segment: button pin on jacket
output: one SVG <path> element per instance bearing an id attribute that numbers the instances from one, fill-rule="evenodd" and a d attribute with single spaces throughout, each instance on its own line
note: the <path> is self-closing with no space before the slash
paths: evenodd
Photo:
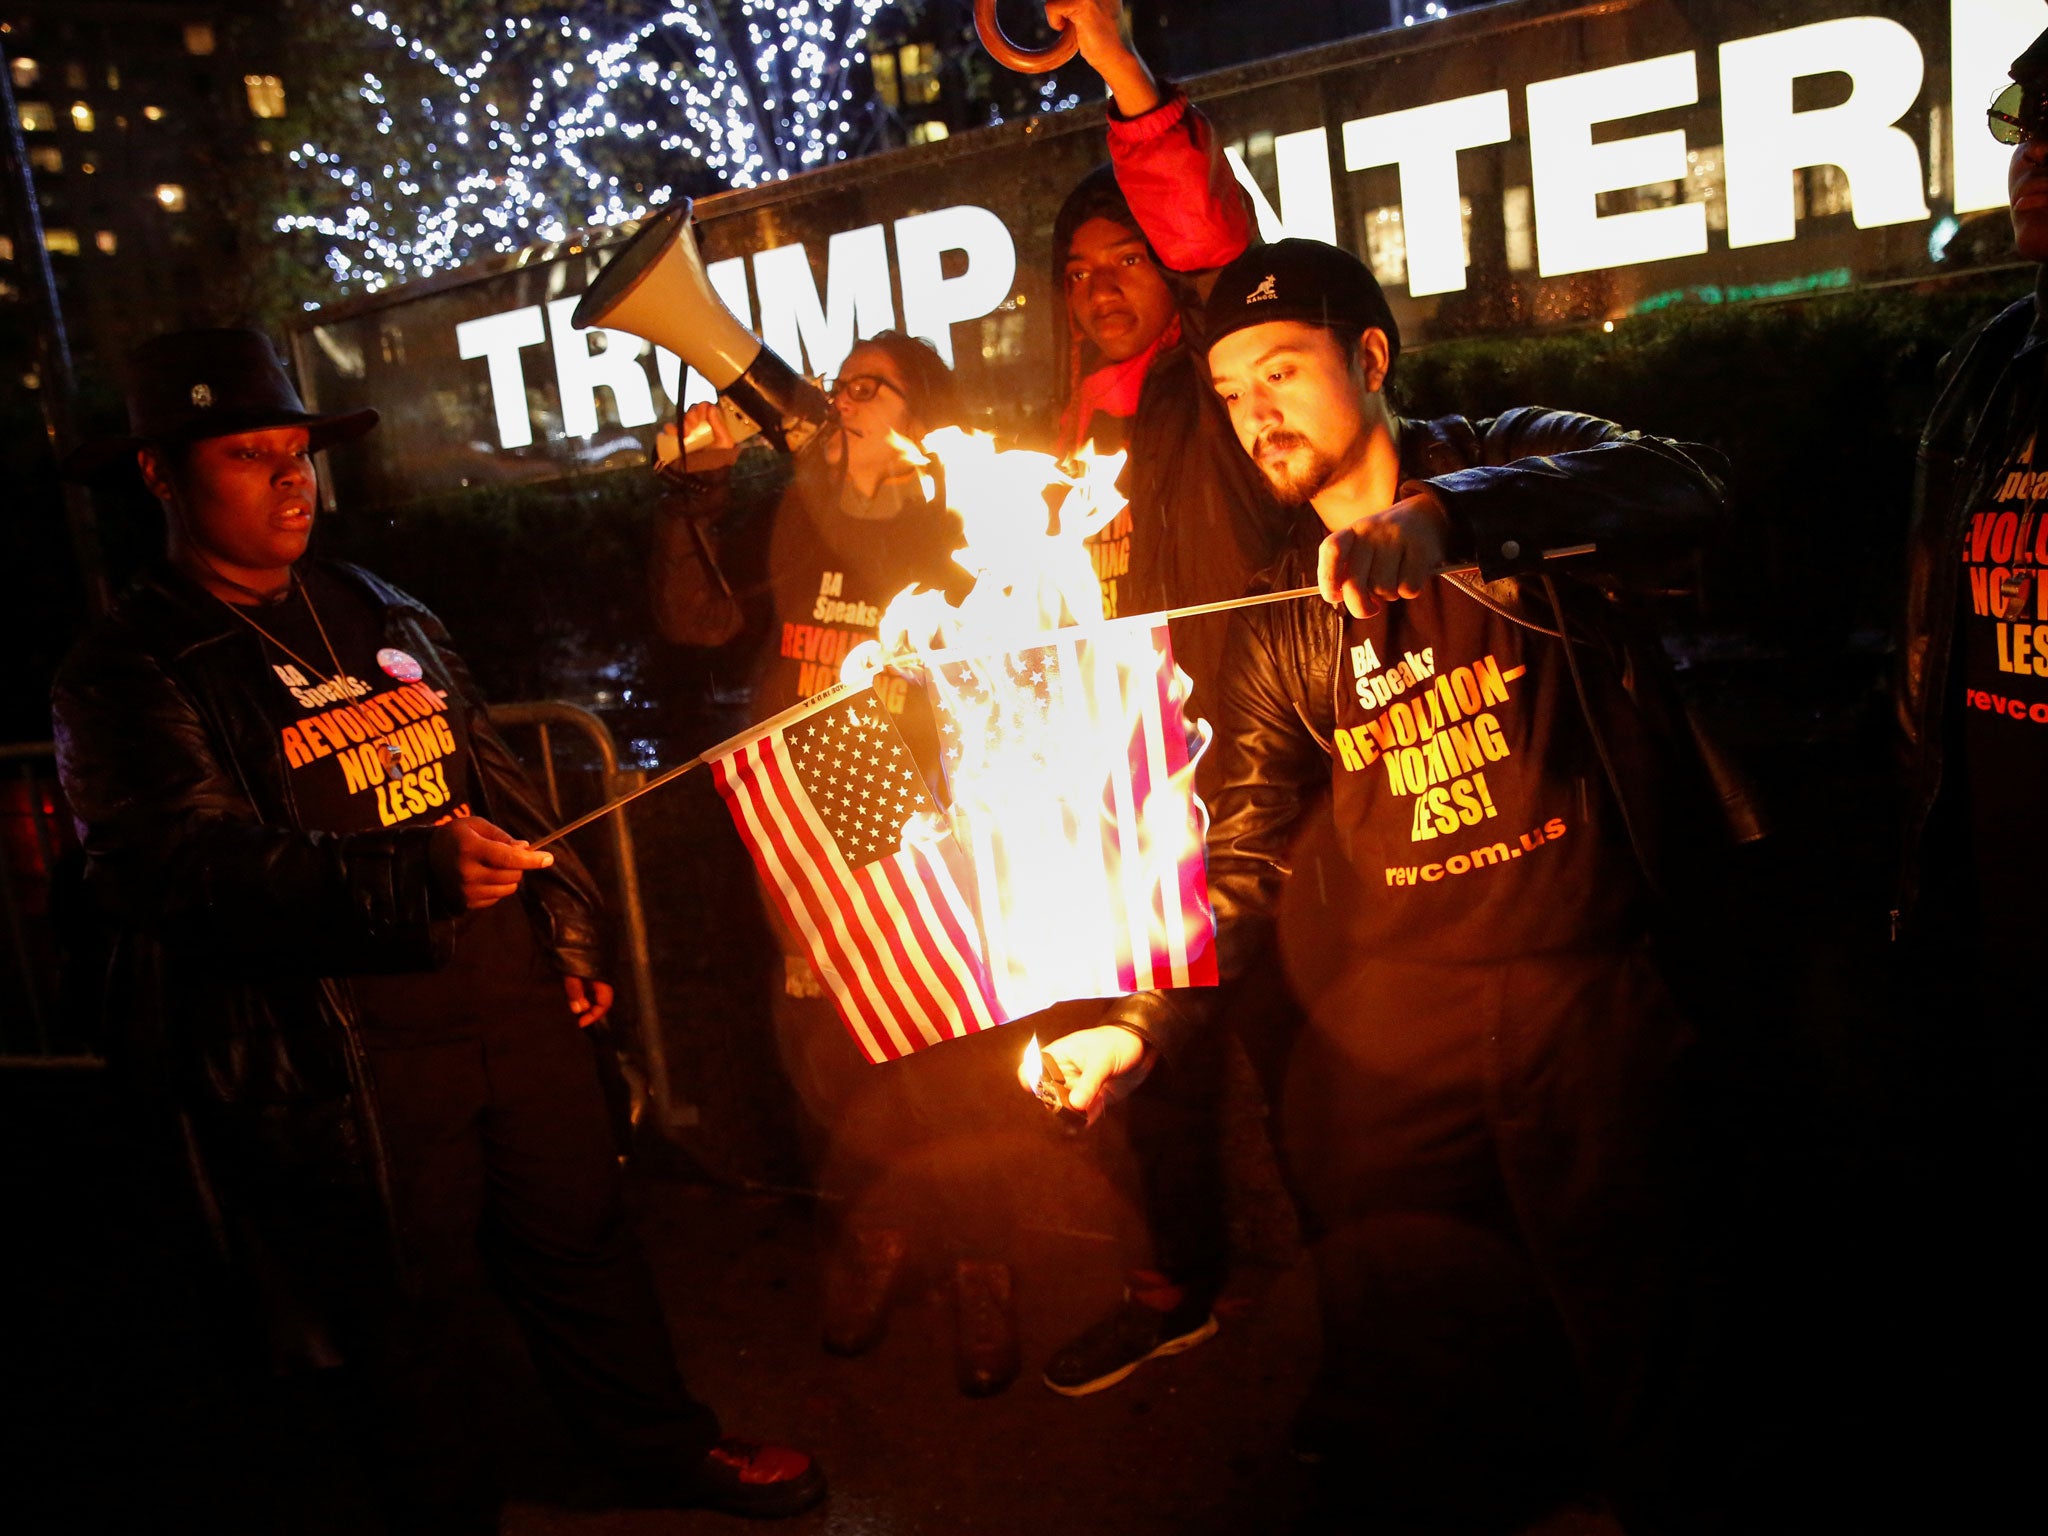
<path id="1" fill-rule="evenodd" d="M 1998 617 L 2007 620 L 2017 619 L 2023 615 L 2032 589 L 2034 573 L 2029 570 L 2012 571 L 2000 581 L 1998 596 Z"/>

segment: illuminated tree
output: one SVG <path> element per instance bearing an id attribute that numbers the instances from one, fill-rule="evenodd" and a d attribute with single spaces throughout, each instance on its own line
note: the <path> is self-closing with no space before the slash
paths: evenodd
<path id="1" fill-rule="evenodd" d="M 333 279 L 348 291 L 370 291 L 497 252 L 639 217 L 680 194 L 775 180 L 865 148 L 875 122 L 865 93 L 863 39 L 883 0 L 560 0 L 502 0 L 489 10 L 461 0 L 394 0 L 321 17 L 317 0 L 302 6 L 306 55 L 341 77 L 297 111 L 278 231 L 310 236 Z"/>

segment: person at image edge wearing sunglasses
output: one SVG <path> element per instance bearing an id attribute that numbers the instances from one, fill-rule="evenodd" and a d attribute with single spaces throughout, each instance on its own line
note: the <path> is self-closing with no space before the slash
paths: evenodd
<path id="1" fill-rule="evenodd" d="M 2039 443 L 2048 397 L 2048 272 L 2025 298 L 1961 341 L 1944 365 L 1944 383 L 1923 435 L 1907 549 L 1906 613 L 1896 656 L 1895 713 L 1905 774 L 1903 863 L 1890 922 L 1903 977 L 1901 1038 L 1914 1041 L 1915 1144 L 1908 1170 L 1928 1187 L 1905 1205 L 1935 1230 L 1906 1235 L 1901 1250 L 1921 1256 L 1937 1307 L 1958 1329 L 1928 1343 L 1955 1390 L 1943 1395 L 1942 1427 L 1971 1466 L 2021 1473 L 2027 1418 L 2004 1407 L 2006 1383 L 2029 1379 L 2040 1354 L 2025 1211 L 2039 1207 L 2043 931 L 2038 874 L 2048 845 L 2048 621 L 2048 476 Z M 2012 148 L 2009 211 L 2020 257 L 2048 263 L 2048 30 L 2011 64 L 2012 81 L 1990 107 L 1990 132 Z M 1990 1478 L 2015 1499 L 2018 1488 Z"/>

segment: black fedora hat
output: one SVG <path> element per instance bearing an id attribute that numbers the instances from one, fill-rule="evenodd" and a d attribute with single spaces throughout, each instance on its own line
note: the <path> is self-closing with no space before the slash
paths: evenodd
<path id="1" fill-rule="evenodd" d="M 269 428 L 302 427 L 308 430 L 311 449 L 318 450 L 361 436 L 379 421 L 374 409 L 325 416 L 307 411 L 270 339 L 254 329 L 226 328 L 172 331 L 145 342 L 130 355 L 125 390 L 130 433 L 85 443 L 66 459 L 65 473 L 82 480 L 111 468 L 143 446 L 183 443 Z"/>

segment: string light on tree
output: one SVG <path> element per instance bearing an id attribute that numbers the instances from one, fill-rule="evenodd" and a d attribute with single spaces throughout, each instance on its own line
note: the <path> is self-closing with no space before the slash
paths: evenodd
<path id="1" fill-rule="evenodd" d="M 855 101 L 854 81 L 868 27 L 887 0 L 690 0 L 637 19 L 614 16 L 607 5 L 589 4 L 577 12 L 504 16 L 478 26 L 465 7 L 442 0 L 450 15 L 446 28 L 404 23 L 389 11 L 355 3 L 349 12 L 371 43 L 395 51 L 388 67 L 365 70 L 354 93 L 369 110 L 378 151 L 366 160 L 309 140 L 289 152 L 304 209 L 277 218 L 279 231 L 313 234 L 327 243 L 322 258 L 337 284 L 369 292 L 489 254 L 641 217 L 673 198 L 675 176 L 697 169 L 727 186 L 749 187 L 847 156 L 869 126 L 868 103 Z"/>

